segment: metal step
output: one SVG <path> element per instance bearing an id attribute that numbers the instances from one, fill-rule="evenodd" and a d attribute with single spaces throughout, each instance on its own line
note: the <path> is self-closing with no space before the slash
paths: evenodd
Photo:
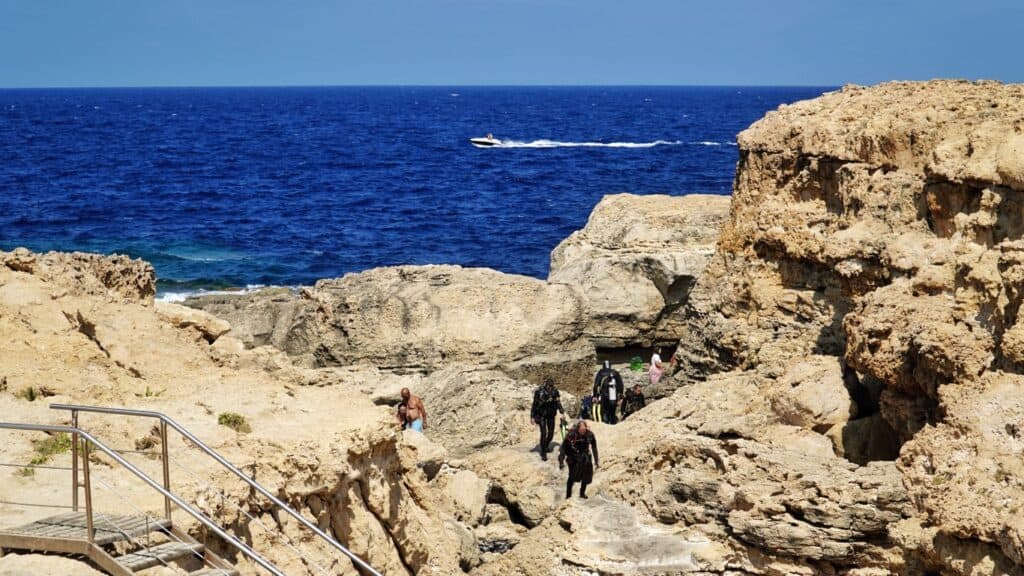
<path id="1" fill-rule="evenodd" d="M 189 573 L 189 576 L 239 576 L 240 573 L 234 569 L 203 568 L 201 570 Z"/>
<path id="2" fill-rule="evenodd" d="M 168 564 L 176 560 L 192 556 L 196 553 L 201 559 L 204 548 L 203 544 L 193 544 L 177 542 L 168 542 L 147 548 L 141 549 L 125 555 L 115 557 L 116 561 L 127 569 L 135 572 L 162 564 Z"/>
<path id="3" fill-rule="evenodd" d="M 13 537 L 19 540 L 38 539 L 42 541 L 65 540 L 87 541 L 86 516 L 85 512 L 71 512 L 42 519 L 22 526 L 3 529 L 0 533 L 0 546 L 7 536 Z M 102 546 L 129 539 L 159 530 L 167 530 L 171 525 L 167 520 L 143 516 L 127 516 L 96 513 L 94 519 L 95 543 Z M 2 547 L 18 548 L 22 547 L 12 543 Z M 49 550 L 44 545 L 40 545 L 37 550 Z"/>

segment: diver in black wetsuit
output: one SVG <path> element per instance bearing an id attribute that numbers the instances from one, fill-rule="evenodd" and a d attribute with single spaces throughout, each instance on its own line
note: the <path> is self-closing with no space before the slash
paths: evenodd
<path id="1" fill-rule="evenodd" d="M 593 393 L 595 400 L 600 397 L 602 419 L 604 423 L 613 424 L 617 423 L 616 409 L 623 396 L 624 384 L 621 374 L 610 366 L 610 362 L 606 360 L 603 366 L 598 372 L 595 377 Z"/>
<path id="2" fill-rule="evenodd" d="M 561 445 L 559 455 L 559 468 L 562 469 L 567 461 L 569 465 L 569 474 L 566 487 L 566 499 L 571 498 L 573 484 L 580 482 L 579 498 L 587 499 L 586 488 L 592 482 L 594 469 L 599 467 L 599 460 L 598 449 L 595 436 L 588 428 L 586 421 L 581 421 L 572 428 Z"/>
<path id="3" fill-rule="evenodd" d="M 554 436 L 556 412 L 564 414 L 559 392 L 554 385 L 554 381 L 550 378 L 546 378 L 543 385 L 535 391 L 531 411 L 531 421 L 540 427 L 540 452 L 542 460 L 546 461 L 551 442 Z"/>

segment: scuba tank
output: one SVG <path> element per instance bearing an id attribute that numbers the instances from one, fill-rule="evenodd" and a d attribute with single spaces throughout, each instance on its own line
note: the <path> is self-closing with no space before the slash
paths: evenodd
<path id="1" fill-rule="evenodd" d="M 568 424 L 566 419 L 563 416 L 560 420 L 559 428 L 560 436 L 560 441 L 564 442 L 565 439 L 568 433 Z"/>

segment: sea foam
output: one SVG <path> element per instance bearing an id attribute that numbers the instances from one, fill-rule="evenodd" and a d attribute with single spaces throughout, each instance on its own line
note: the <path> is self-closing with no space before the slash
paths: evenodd
<path id="1" fill-rule="evenodd" d="M 629 148 L 650 148 L 661 145 L 679 145 L 684 143 L 678 140 L 657 140 L 649 142 L 585 142 L 557 141 L 545 139 L 539 139 L 527 142 L 512 140 L 505 140 L 492 148 L 549 148 L 572 147 Z"/>

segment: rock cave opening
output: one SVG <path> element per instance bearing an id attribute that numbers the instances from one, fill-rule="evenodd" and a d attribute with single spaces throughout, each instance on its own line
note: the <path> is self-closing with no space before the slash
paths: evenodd
<path id="1" fill-rule="evenodd" d="M 645 363 L 649 363 L 652 355 L 657 348 L 661 347 L 661 358 L 667 363 L 675 355 L 677 344 L 666 345 L 660 345 L 648 346 L 634 345 L 617 348 L 599 348 L 595 351 L 598 362 L 610 361 L 613 364 L 630 364 L 633 359 L 638 357 Z"/>
<path id="2" fill-rule="evenodd" d="M 844 382 L 856 407 L 857 417 L 843 425 L 840 439 L 842 456 L 851 462 L 862 466 L 874 461 L 892 461 L 897 458 L 903 443 L 908 439 L 894 429 L 882 408 L 883 383 L 875 378 L 860 374 L 848 366 L 844 366 L 843 371 Z"/>

